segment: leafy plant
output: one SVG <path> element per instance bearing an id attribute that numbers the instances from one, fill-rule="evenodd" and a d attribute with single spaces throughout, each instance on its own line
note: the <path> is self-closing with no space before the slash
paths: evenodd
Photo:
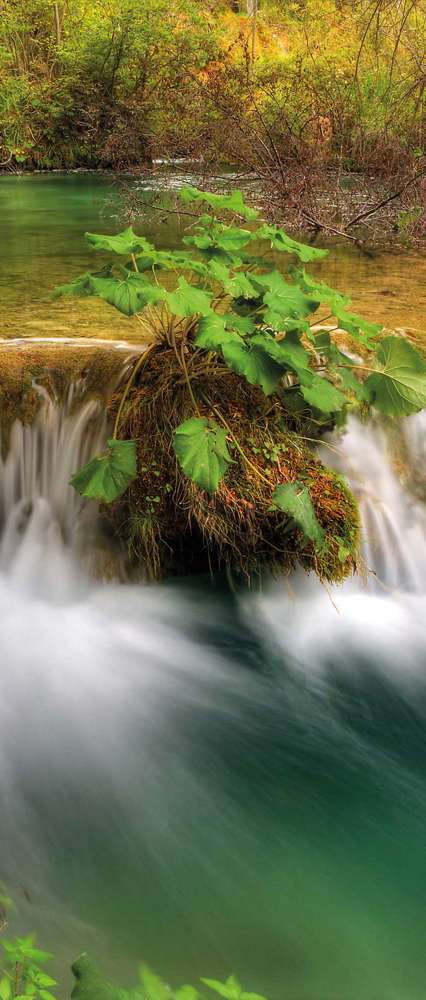
<path id="1" fill-rule="evenodd" d="M 207 994 L 189 983 L 174 989 L 168 984 L 146 964 L 142 963 L 139 970 L 140 982 L 133 990 L 124 990 L 116 987 L 103 978 L 88 956 L 84 954 L 73 964 L 72 969 L 77 982 L 72 993 L 73 1000 L 207 1000 Z M 231 975 L 225 982 L 213 979 L 202 978 L 201 983 L 209 988 L 209 996 L 213 993 L 228 1000 L 267 1000 L 264 996 L 244 990 L 235 975 Z"/>
<path id="2" fill-rule="evenodd" d="M 56 295 L 96 295 L 127 316 L 135 316 L 157 343 L 164 340 L 174 352 L 192 408 L 192 417 L 174 428 L 171 443 L 181 469 L 202 490 L 212 496 L 221 486 L 237 450 L 249 467 L 253 467 L 249 441 L 239 441 L 231 431 L 216 399 L 209 398 L 208 389 L 194 393 L 190 370 L 200 357 L 220 356 L 229 370 L 271 398 L 271 405 L 282 409 L 283 421 L 289 411 L 307 413 L 318 430 L 344 418 L 348 409 L 367 403 L 386 415 L 400 416 L 414 413 L 426 405 L 426 363 L 417 350 L 400 337 L 381 337 L 381 326 L 348 311 L 350 299 L 310 276 L 294 260 L 304 263 L 324 257 L 326 251 L 296 242 L 279 227 L 260 221 L 257 211 L 246 205 L 241 192 L 220 196 L 185 187 L 180 194 L 185 205 L 206 203 L 211 213 L 195 215 L 191 232 L 182 239 L 186 248 L 173 251 L 158 250 L 130 227 L 116 236 L 86 234 L 92 248 L 115 254 L 103 269 L 80 276 L 75 281 L 56 290 Z M 72 485 L 84 495 L 110 503 L 122 494 L 136 475 L 136 442 L 118 440 L 122 406 L 139 371 L 149 360 L 149 349 L 136 364 L 126 385 L 107 453 L 95 459 L 73 477 Z M 309 483 L 289 479 L 271 489 L 271 507 L 279 508 L 317 549 L 322 546 L 323 534 L 310 498 Z M 334 323 L 330 329 L 318 328 L 314 314 L 324 305 Z M 334 330 L 346 332 L 346 346 L 336 342 Z M 286 253 L 289 259 L 285 274 L 282 262 Z M 280 270 L 275 265 L 279 251 Z"/>
<path id="3" fill-rule="evenodd" d="M 43 970 L 42 966 L 52 958 L 51 954 L 41 950 L 35 946 L 35 937 L 31 935 L 26 937 L 0 941 L 0 946 L 5 954 L 0 962 L 0 1000 L 23 1000 L 23 998 L 34 998 L 34 1000 L 55 1000 L 55 996 L 50 992 L 50 988 L 57 985 L 56 981 Z"/>

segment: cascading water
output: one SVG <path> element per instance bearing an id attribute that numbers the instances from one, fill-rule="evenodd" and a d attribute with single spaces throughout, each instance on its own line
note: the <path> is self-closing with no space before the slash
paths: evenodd
<path id="1" fill-rule="evenodd" d="M 329 591 L 300 575 L 257 596 L 233 596 L 207 583 L 158 587 L 95 582 L 84 567 L 84 557 L 96 537 L 96 509 L 82 503 L 67 485 L 71 474 L 101 447 L 107 433 L 101 405 L 89 400 L 74 411 L 72 396 L 63 410 L 48 400 L 32 428 L 14 425 L 9 453 L 0 470 L 0 818 L 0 874 L 19 904 L 15 927 L 38 930 L 41 943 L 53 947 L 65 967 L 80 950 L 89 949 L 115 979 L 131 980 L 136 960 L 143 957 L 175 983 L 236 971 L 248 986 L 275 1000 L 389 1000 L 419 1000 L 426 989 L 423 830 L 426 813 L 425 693 L 426 633 L 423 616 L 426 581 L 425 512 L 417 490 L 404 487 L 388 453 L 389 435 L 383 427 L 351 421 L 347 433 L 325 448 L 328 462 L 346 473 L 362 504 L 365 563 L 375 574 Z M 424 459 L 424 415 L 404 422 L 406 462 L 417 474 Z"/>

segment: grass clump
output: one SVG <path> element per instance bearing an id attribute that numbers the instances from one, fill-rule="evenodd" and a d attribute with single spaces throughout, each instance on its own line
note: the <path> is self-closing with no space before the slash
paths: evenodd
<path id="1" fill-rule="evenodd" d="M 171 443 L 174 429 L 194 413 L 183 372 L 173 350 L 165 343 L 158 343 L 147 352 L 146 360 L 121 412 L 120 434 L 137 442 L 138 475 L 123 498 L 113 505 L 111 513 L 117 532 L 127 544 L 133 560 L 142 566 L 148 579 L 158 579 L 168 574 L 229 568 L 249 578 L 265 569 L 277 574 L 287 573 L 298 563 L 328 581 L 340 581 L 355 571 L 359 536 L 359 522 L 356 502 L 341 478 L 316 459 L 301 436 L 283 418 L 282 405 L 231 372 L 218 355 L 192 355 L 189 370 L 193 392 L 199 402 L 200 416 L 217 419 L 218 413 L 227 426 L 230 442 L 239 445 L 233 449 L 234 461 L 212 497 L 182 472 Z M 284 514 L 272 508 L 271 497 L 276 485 L 301 482 L 308 487 L 316 516 L 325 534 L 320 550 Z M 118 397 L 112 408 L 118 407 Z"/>

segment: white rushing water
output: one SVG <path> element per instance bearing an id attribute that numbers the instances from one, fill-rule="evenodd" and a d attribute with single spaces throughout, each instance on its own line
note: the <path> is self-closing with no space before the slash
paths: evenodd
<path id="1" fill-rule="evenodd" d="M 108 880 L 123 869 L 119 891 L 131 895 L 140 878 L 151 920 L 156 903 L 149 895 L 147 870 L 157 872 L 155 899 L 168 886 L 164 905 L 186 914 L 185 903 L 168 869 L 190 839 L 189 875 L 209 885 L 209 917 L 201 916 L 198 924 L 209 941 L 223 921 L 224 899 L 214 896 L 221 878 L 215 852 L 224 851 L 235 900 L 246 877 L 253 893 L 259 891 L 243 855 L 250 855 L 254 831 L 236 829 L 236 791 L 214 793 L 220 768 L 202 764 L 202 751 L 194 749 L 194 731 L 207 743 L 216 730 L 240 740 L 242 759 L 250 760 L 251 739 L 267 740 L 268 725 L 281 725 L 279 713 L 290 713 L 295 749 L 302 718 L 309 755 L 317 754 L 321 728 L 325 748 L 341 739 L 355 761 L 366 761 L 366 742 L 347 733 L 328 700 L 327 673 L 375 671 L 393 680 L 403 698 L 414 704 L 426 673 L 426 548 L 425 509 L 421 499 L 425 470 L 425 414 L 406 420 L 403 426 L 405 465 L 393 456 L 390 435 L 382 426 L 350 421 L 347 431 L 324 448 L 324 459 L 345 473 L 362 504 L 364 559 L 369 572 L 339 588 L 326 588 L 300 574 L 257 595 L 239 598 L 240 635 L 233 636 L 235 605 L 226 620 L 226 602 L 195 588 L 158 587 L 96 582 L 87 570 L 87 552 L 98 545 L 96 506 L 84 504 L 68 485 L 70 475 L 102 447 L 107 431 L 101 404 L 89 400 L 74 413 L 72 396 L 63 410 L 48 401 L 31 429 L 14 424 L 9 455 L 0 466 L 0 876 L 18 892 L 22 886 L 43 903 L 43 920 L 24 902 L 31 925 L 39 923 L 48 938 L 52 926 L 79 913 L 78 892 L 97 900 L 105 891 L 95 866 L 103 864 L 97 829 L 118 846 L 102 877 Z M 285 675 L 303 677 L 311 692 L 300 701 L 300 690 L 286 688 L 282 666 L 271 668 L 267 679 L 248 669 L 256 640 L 266 663 L 278 663 L 285 656 Z M 97 903 L 85 909 L 84 941 L 80 941 L 81 917 L 69 936 L 85 947 L 90 926 L 103 918 Z M 71 879 L 61 891 L 57 869 L 61 856 Z M 370 766 L 381 787 L 384 752 Z M 395 765 L 392 772 L 399 787 L 407 787 L 407 775 Z M 257 903 L 267 925 L 271 917 L 265 901 Z M 360 971 L 356 997 L 367 998 Z M 217 613 L 226 639 L 217 642 Z M 389 993 L 385 996 L 414 997 L 416 993 Z M 302 862 L 308 872 L 312 862 L 309 855 Z M 189 906 L 198 908 L 195 889 Z M 202 847 L 208 830 L 213 843 Z M 248 638 L 245 650 L 240 648 L 244 633 Z M 284 840 L 279 850 L 293 850 Z M 278 849 L 271 840 L 271 858 Z M 341 921 L 336 903 L 336 928 Z M 138 840 L 143 825 L 143 847 Z"/>

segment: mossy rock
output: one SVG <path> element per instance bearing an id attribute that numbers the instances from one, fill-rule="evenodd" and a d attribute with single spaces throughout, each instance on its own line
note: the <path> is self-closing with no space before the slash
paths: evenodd
<path id="1" fill-rule="evenodd" d="M 193 415 L 193 408 L 182 373 L 172 350 L 162 343 L 151 352 L 137 384 L 129 394 L 123 413 L 120 436 L 138 441 L 138 476 L 123 499 L 110 512 L 118 535 L 127 545 L 133 562 L 143 568 L 147 577 L 154 580 L 175 573 L 229 568 L 248 578 L 268 570 L 276 575 L 286 573 L 298 564 L 327 581 L 340 581 L 355 571 L 359 544 L 359 516 L 356 501 L 342 478 L 319 462 L 302 438 L 312 429 L 312 415 L 307 413 L 303 425 L 300 415 L 283 417 L 282 402 L 265 397 L 261 390 L 232 373 L 217 356 L 202 356 L 191 364 L 191 381 L 202 415 L 214 419 L 217 406 L 243 452 L 233 449 L 233 462 L 213 497 L 198 487 L 181 471 L 172 447 L 173 432 L 180 423 Z M 324 542 L 319 550 L 288 522 L 288 518 L 272 507 L 271 498 L 277 484 L 299 482 L 307 486 L 318 521 L 324 531 Z"/>
<path id="2" fill-rule="evenodd" d="M 64 403 L 67 398 L 72 384 L 74 387 L 73 405 L 77 408 L 86 398 L 96 398 L 107 404 L 120 378 L 126 355 L 112 346 L 75 343 L 64 341 L 59 343 L 26 341 L 0 344 L 0 423 L 2 456 L 6 456 L 9 446 L 11 429 L 16 419 L 27 426 L 32 424 L 43 404 L 43 397 L 38 388 L 45 389 L 51 399 Z"/>

